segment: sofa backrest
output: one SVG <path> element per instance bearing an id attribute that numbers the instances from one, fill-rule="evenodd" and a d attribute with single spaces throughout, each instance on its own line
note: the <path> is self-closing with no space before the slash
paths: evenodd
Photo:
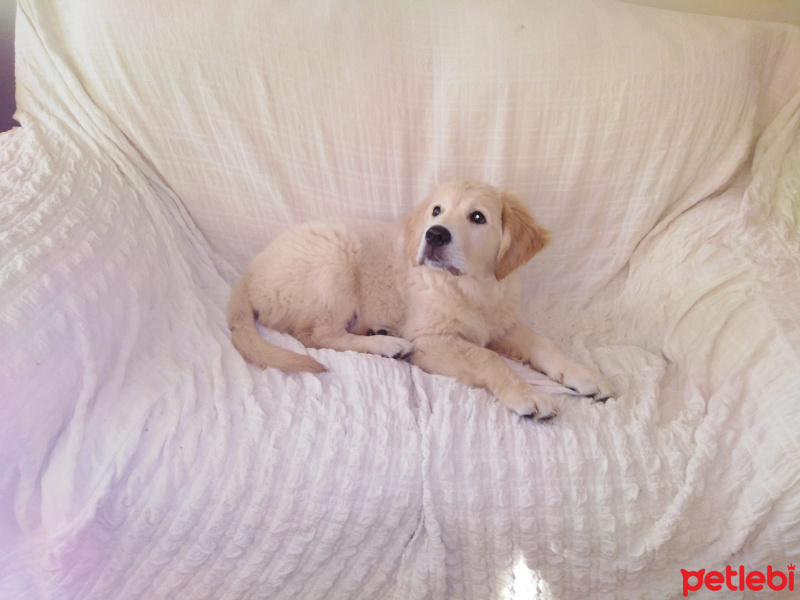
<path id="1" fill-rule="evenodd" d="M 597 290 L 619 271 L 644 237 L 693 204 L 722 190 L 746 164 L 761 129 L 796 89 L 786 48 L 797 50 L 797 33 L 793 27 L 689 15 L 628 5 L 611 0 L 467 2 L 430 0 L 417 2 L 209 0 L 23 0 L 19 6 L 51 56 L 79 82 L 83 102 L 115 128 L 115 139 L 127 139 L 130 159 L 147 166 L 175 193 L 212 246 L 239 268 L 272 237 L 294 222 L 342 215 L 389 219 L 405 214 L 438 180 L 476 178 L 518 191 L 553 235 L 553 244 L 531 263 L 526 276 L 554 293 L 582 295 Z M 28 106 L 24 89 L 18 100 L 23 114 Z"/>

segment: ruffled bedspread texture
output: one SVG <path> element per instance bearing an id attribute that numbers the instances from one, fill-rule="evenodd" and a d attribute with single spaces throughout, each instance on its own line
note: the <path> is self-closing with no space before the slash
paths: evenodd
<path id="1" fill-rule="evenodd" d="M 781 568 L 800 559 L 800 33 L 790 26 L 684 15 L 607 1 L 547 2 L 295 2 L 20 0 L 17 29 L 18 128 L 0 135 L 0 599 L 319 599 L 682 598 L 680 569 Z M 467 177 L 515 189 L 552 234 L 553 243 L 524 269 L 527 321 L 578 358 L 601 367 L 621 393 L 606 404 L 593 404 L 519 366 L 525 377 L 560 397 L 562 413 L 548 425 L 519 420 L 485 392 L 383 357 L 310 349 L 331 371 L 321 375 L 261 371 L 245 363 L 230 343 L 224 311 L 231 284 L 251 256 L 287 225 L 309 219 L 339 216 L 390 219 L 404 214 L 438 181 Z M 292 337 L 263 330 L 274 343 L 302 350 Z M 696 597 L 723 597 L 703 589 Z"/>

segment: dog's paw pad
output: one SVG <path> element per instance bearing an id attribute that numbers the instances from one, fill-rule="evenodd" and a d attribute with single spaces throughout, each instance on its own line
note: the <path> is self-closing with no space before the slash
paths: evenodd
<path id="1" fill-rule="evenodd" d="M 367 336 L 376 336 L 374 335 L 383 336 L 388 336 L 389 334 L 388 330 L 383 328 L 377 330 L 369 329 L 367 330 L 365 334 Z"/>

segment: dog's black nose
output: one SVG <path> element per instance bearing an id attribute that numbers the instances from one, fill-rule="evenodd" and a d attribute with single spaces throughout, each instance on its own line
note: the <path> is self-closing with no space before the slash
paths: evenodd
<path id="1" fill-rule="evenodd" d="M 451 242 L 451 235 L 448 229 L 440 225 L 434 225 L 427 230 L 425 236 L 426 242 L 433 247 L 442 246 Z"/>

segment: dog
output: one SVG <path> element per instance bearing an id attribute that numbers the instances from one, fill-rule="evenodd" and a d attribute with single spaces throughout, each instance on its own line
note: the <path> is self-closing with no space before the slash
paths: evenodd
<path id="1" fill-rule="evenodd" d="M 554 398 L 530 386 L 512 370 L 502 356 L 518 360 L 582 395 L 603 402 L 614 394 L 612 386 L 601 374 L 564 354 L 552 341 L 529 330 L 521 320 L 521 281 L 517 271 L 548 243 L 550 233 L 539 225 L 517 196 L 479 181 L 452 181 L 436 186 L 427 198 L 403 219 L 394 222 L 358 221 L 334 224 L 309 223 L 293 227 L 279 236 L 252 260 L 240 281 L 233 288 L 228 308 L 228 322 L 234 345 L 246 360 L 262 368 L 273 367 L 289 371 L 323 372 L 328 369 L 311 357 L 274 346 L 263 339 L 255 326 L 254 317 L 265 327 L 291 334 L 308 347 L 360 352 L 407 360 L 427 372 L 450 376 L 488 390 L 507 408 L 524 417 L 546 420 L 558 414 Z"/>

